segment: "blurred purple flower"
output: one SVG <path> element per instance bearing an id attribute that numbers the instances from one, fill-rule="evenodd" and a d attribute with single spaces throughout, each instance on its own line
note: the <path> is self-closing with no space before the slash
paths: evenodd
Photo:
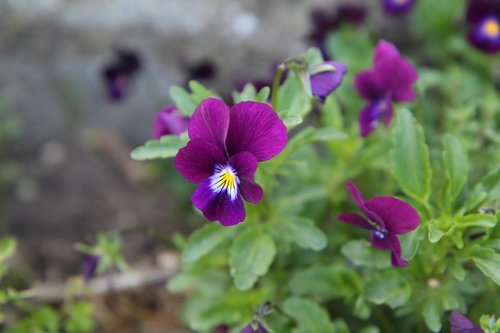
<path id="1" fill-rule="evenodd" d="M 341 62 L 335 61 L 330 61 L 321 63 L 312 67 L 310 71 L 310 77 L 312 94 L 323 99 L 325 98 L 337 88 L 342 84 L 343 77 L 347 72 L 347 66 Z"/>
<path id="2" fill-rule="evenodd" d="M 417 228 L 420 223 L 420 218 L 416 210 L 411 206 L 405 202 L 393 197 L 385 196 L 375 197 L 368 200 L 365 200 L 362 194 L 353 182 L 349 181 L 346 185 L 351 194 L 351 196 L 363 213 L 365 217 L 354 213 L 349 213 L 341 214 L 337 219 L 361 228 L 371 230 L 371 235 L 370 239 L 372 246 L 379 249 L 391 251 L 391 257 L 392 265 L 396 267 L 407 267 L 407 262 L 401 257 L 401 246 L 397 235 L 407 233 Z"/>
<path id="3" fill-rule="evenodd" d="M 484 333 L 484 331 L 479 327 L 475 325 L 467 318 L 458 312 L 457 311 L 453 311 L 450 316 L 450 328 L 451 333 Z"/>
<path id="4" fill-rule="evenodd" d="M 473 46 L 482 51 L 488 53 L 496 53 L 500 51 L 500 1 L 494 0 L 469 0 L 467 9 L 466 18 L 467 22 L 469 25 L 468 40 Z"/>
<path id="5" fill-rule="evenodd" d="M 383 7 L 386 13 L 393 15 L 396 14 L 401 14 L 406 13 L 411 10 L 411 9 L 414 5 L 416 1 L 417 0 L 382 0 L 383 4 Z"/>
<path id="6" fill-rule="evenodd" d="M 217 72 L 216 66 L 211 60 L 207 59 L 203 59 L 195 63 L 189 64 L 185 66 L 188 78 L 188 81 L 193 80 L 205 80 L 213 78 Z"/>
<path id="7" fill-rule="evenodd" d="M 262 325 L 258 324 L 257 329 L 254 329 L 251 324 L 249 324 L 240 332 L 243 333 L 268 333 L 268 332 Z"/>
<path id="8" fill-rule="evenodd" d="M 259 162 L 268 160 L 279 154 L 285 147 L 287 140 L 287 129 L 274 110 L 267 104 L 255 102 L 242 102 L 235 105 L 230 110 L 221 100 L 211 98 L 203 100 L 193 114 L 189 123 L 188 130 L 190 140 L 186 146 L 179 151 L 175 159 L 175 166 L 178 171 L 185 179 L 199 185 L 192 197 L 193 205 L 201 210 L 206 218 L 211 221 L 218 221 L 225 226 L 234 225 L 244 221 L 246 214 L 242 198 L 251 203 L 258 203 L 264 194 L 262 188 L 254 182 L 254 175 Z"/>
<path id="9" fill-rule="evenodd" d="M 373 69 L 358 73 L 355 79 L 355 85 L 360 96 L 367 100 L 368 104 L 361 111 L 359 117 L 360 132 L 363 137 L 367 136 L 378 127 L 379 123 L 383 121 L 386 127 L 390 124 L 393 115 L 392 102 L 407 102 L 412 101 L 417 97 L 413 89 L 413 85 L 418 78 L 418 74 L 414 67 L 400 55 L 397 49 L 393 44 L 382 40 L 377 44 L 373 60 Z"/>
<path id="10" fill-rule="evenodd" d="M 95 255 L 87 255 L 84 260 L 83 267 L 83 277 L 85 282 L 87 282 L 95 276 L 96 272 L 98 266 L 100 261 L 100 257 Z"/>
<path id="11" fill-rule="evenodd" d="M 218 326 L 214 328 L 213 333 L 228 333 L 230 328 L 228 328 L 230 327 L 224 324 L 221 325 L 218 325 Z"/>
<path id="12" fill-rule="evenodd" d="M 130 50 L 120 49 L 115 51 L 114 57 L 111 62 L 105 65 L 101 71 L 101 75 L 103 79 L 106 93 L 110 100 L 115 101 L 120 101 L 128 94 L 133 76 L 141 69 L 141 61 L 140 56 L 135 52 Z"/>
<path id="13" fill-rule="evenodd" d="M 337 6 L 332 10 L 328 10 L 324 8 L 317 8 L 311 11 L 310 18 L 312 25 L 312 29 L 307 38 L 312 44 L 320 49 L 323 55 L 324 59 L 330 59 L 326 50 L 326 39 L 329 32 L 339 27 L 345 23 L 349 23 L 358 25 L 364 22 L 366 15 L 366 9 L 360 5 L 344 3 Z"/>
<path id="14" fill-rule="evenodd" d="M 182 115 L 177 109 L 175 105 L 168 105 L 160 111 L 156 116 L 154 120 L 153 127 L 153 135 L 154 139 L 159 139 L 165 135 L 179 135 L 187 130 L 188 125 L 189 121 L 189 117 Z"/>

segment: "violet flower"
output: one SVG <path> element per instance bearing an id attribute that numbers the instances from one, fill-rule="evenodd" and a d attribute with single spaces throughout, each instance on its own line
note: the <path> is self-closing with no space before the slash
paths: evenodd
<path id="1" fill-rule="evenodd" d="M 106 93 L 109 98 L 114 101 L 120 101 L 127 95 L 130 89 L 132 77 L 141 69 L 141 60 L 138 54 L 130 50 L 120 49 L 115 52 L 114 59 L 103 68 L 101 73 L 104 83 Z"/>
<path id="2" fill-rule="evenodd" d="M 318 97 L 324 99 L 338 87 L 342 84 L 343 77 L 347 72 L 347 66 L 341 62 L 335 61 L 327 61 L 314 66 L 310 70 L 310 74 L 311 90 L 313 95 Z"/>
<path id="3" fill-rule="evenodd" d="M 261 325 L 259 323 L 256 329 L 254 329 L 251 324 L 249 324 L 239 333 L 268 333 L 268 331 Z"/>
<path id="4" fill-rule="evenodd" d="M 383 4 L 383 7 L 386 13 L 393 15 L 407 13 L 414 5 L 416 1 L 417 0 L 382 0 Z"/>
<path id="5" fill-rule="evenodd" d="M 244 221 L 246 214 L 242 198 L 251 203 L 258 203 L 264 194 L 262 188 L 254 182 L 254 175 L 259 162 L 268 160 L 279 154 L 285 147 L 287 140 L 287 129 L 274 110 L 267 104 L 249 101 L 236 104 L 230 110 L 221 100 L 211 98 L 203 100 L 193 114 L 189 123 L 188 130 L 190 140 L 186 146 L 179 151 L 175 159 L 175 166 L 178 171 L 185 179 L 199 185 L 192 196 L 192 202 L 204 215 L 209 221 L 218 221 L 225 226 L 234 225 Z"/>
<path id="6" fill-rule="evenodd" d="M 355 77 L 355 85 L 358 93 L 369 102 L 361 111 L 359 117 L 360 132 L 362 137 L 366 137 L 379 126 L 380 122 L 384 123 L 386 127 L 390 124 L 393 115 L 392 102 L 408 102 L 416 99 L 416 95 L 412 88 L 418 77 L 418 73 L 412 65 L 401 56 L 394 45 L 386 41 L 382 40 L 377 44 L 374 55 L 373 62 L 373 69 L 361 72 Z"/>
<path id="7" fill-rule="evenodd" d="M 469 0 L 466 16 L 466 20 L 469 25 L 468 40 L 473 46 L 482 51 L 488 53 L 496 53 L 500 51 L 500 2 L 496 0 Z"/>
<path id="8" fill-rule="evenodd" d="M 391 257 L 392 265 L 398 267 L 407 267 L 407 262 L 401 257 L 401 246 L 397 235 L 407 233 L 417 228 L 420 223 L 420 218 L 416 210 L 411 206 L 405 202 L 393 197 L 385 196 L 375 197 L 368 200 L 365 200 L 362 194 L 353 182 L 349 181 L 346 185 L 351 194 L 351 196 L 366 217 L 353 213 L 349 213 L 341 214 L 337 219 L 361 228 L 371 230 L 371 235 L 370 239 L 372 246 L 379 249 L 391 251 Z"/>
<path id="9" fill-rule="evenodd" d="M 165 135 L 179 135 L 187 130 L 188 125 L 189 121 L 189 117 L 182 115 L 177 109 L 175 105 L 167 105 L 157 114 L 154 120 L 153 127 L 153 135 L 154 139 L 159 139 Z"/>
<path id="10" fill-rule="evenodd" d="M 450 332 L 453 333 L 484 333 L 484 330 L 483 330 L 479 327 L 475 325 L 467 318 L 458 312 L 457 311 L 453 311 L 450 316 Z"/>
<path id="11" fill-rule="evenodd" d="M 95 276 L 100 260 L 100 257 L 96 255 L 89 255 L 85 257 L 83 265 L 83 277 L 85 282 L 87 282 Z"/>

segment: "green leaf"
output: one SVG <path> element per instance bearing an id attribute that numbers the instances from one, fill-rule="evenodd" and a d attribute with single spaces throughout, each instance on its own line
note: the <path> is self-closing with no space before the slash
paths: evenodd
<path id="1" fill-rule="evenodd" d="M 14 254 L 16 247 L 17 242 L 16 241 L 13 237 L 6 237 L 0 240 L 0 261 L 2 261 L 8 258 Z"/>
<path id="2" fill-rule="evenodd" d="M 314 221 L 309 219 L 296 216 L 292 216 L 285 220 L 282 224 L 288 237 L 300 247 L 304 249 L 311 249 L 317 251 L 323 250 L 327 244 L 327 238 L 323 231 L 315 226 Z"/>
<path id="3" fill-rule="evenodd" d="M 192 98 L 196 104 L 197 104 L 201 103 L 204 99 L 212 97 L 214 97 L 214 94 L 208 89 L 198 82 L 194 80 L 190 80 L 188 84 L 190 89 L 193 93 Z"/>
<path id="4" fill-rule="evenodd" d="M 402 257 L 407 261 L 412 259 L 416 254 L 418 250 L 420 243 L 425 237 L 425 229 L 423 226 L 419 226 L 418 228 L 414 230 L 403 235 L 400 235 L 399 238 L 401 244 L 402 250 Z"/>
<path id="5" fill-rule="evenodd" d="M 226 239 L 234 232 L 232 228 L 224 227 L 216 223 L 210 223 L 195 231 L 190 237 L 182 254 L 182 258 L 184 262 L 189 263 L 194 262 L 210 252 Z"/>
<path id="6" fill-rule="evenodd" d="M 268 100 L 271 92 L 270 87 L 266 87 L 268 86 L 261 88 L 261 89 L 258 93 L 255 98 L 255 101 L 263 103 L 267 103 Z"/>
<path id="7" fill-rule="evenodd" d="M 470 214 L 465 216 L 457 218 L 457 222 L 456 227 L 459 228 L 477 227 L 492 228 L 496 226 L 497 220 L 496 216 L 489 214 Z"/>
<path id="8" fill-rule="evenodd" d="M 451 273 L 458 281 L 462 281 L 465 279 L 466 273 L 465 269 L 463 267 L 459 261 L 455 260 L 454 260 L 450 262 L 449 268 Z"/>
<path id="9" fill-rule="evenodd" d="M 255 283 L 259 276 L 265 275 L 273 261 L 276 254 L 276 247 L 273 239 L 269 236 L 252 229 L 249 229 L 237 235 L 231 248 L 230 261 L 231 273 L 238 289 L 243 290 L 250 289 Z"/>
<path id="10" fill-rule="evenodd" d="M 368 242 L 364 240 L 353 240 L 341 247 L 341 251 L 343 255 L 354 262 L 355 264 L 367 267 L 378 268 L 378 269 L 390 267 L 391 266 L 390 253 L 386 251 L 377 250 L 372 248 Z"/>
<path id="11" fill-rule="evenodd" d="M 391 159 L 392 171 L 397 181 L 405 193 L 414 198 L 423 202 L 427 202 L 431 191 L 431 182 L 432 172 L 429 157 L 429 152 L 425 140 L 423 131 L 409 110 L 402 110 L 398 115 L 392 137 L 393 148 L 391 152 Z"/>
<path id="12" fill-rule="evenodd" d="M 388 271 L 377 275 L 366 283 L 364 286 L 363 291 L 364 298 L 376 304 L 386 304 L 392 308 L 396 308 L 405 305 L 409 300 L 411 293 L 411 287 L 407 281 L 396 271 Z"/>
<path id="13" fill-rule="evenodd" d="M 436 221 L 434 220 L 430 220 L 428 226 L 429 231 L 428 234 L 428 238 L 431 243 L 436 243 L 440 241 L 441 239 L 446 233 L 439 228 L 436 224 Z"/>
<path id="14" fill-rule="evenodd" d="M 428 328 L 433 332 L 440 332 L 442 325 L 441 323 L 442 307 L 440 300 L 437 298 L 432 298 L 427 300 L 424 304 L 422 313 L 425 322 Z"/>
<path id="15" fill-rule="evenodd" d="M 193 100 L 188 92 L 182 88 L 178 86 L 172 86 L 169 90 L 169 94 L 172 99 L 176 105 L 177 109 L 187 116 L 191 116 L 194 112 L 198 104 Z"/>
<path id="16" fill-rule="evenodd" d="M 493 249 L 483 248 L 473 253 L 472 259 L 478 268 L 488 277 L 493 280 L 496 284 L 500 285 L 500 254 L 495 253 Z"/>
<path id="17" fill-rule="evenodd" d="M 456 197 L 458 196 L 466 181 L 469 167 L 468 155 L 462 147 L 458 138 L 450 134 L 445 135 L 443 158 L 446 174 L 447 181 L 444 193 L 447 205 L 451 205 Z"/>
<path id="18" fill-rule="evenodd" d="M 299 327 L 292 330 L 293 333 L 335 333 L 335 329 L 326 311 L 316 303 L 310 300 L 295 297 L 287 299 L 283 305 L 283 309 L 286 314 L 295 319 Z"/>
<path id="19" fill-rule="evenodd" d="M 82 301 L 75 304 L 69 308 L 67 312 L 68 318 L 64 324 L 65 330 L 69 333 L 85 333 L 94 331 L 95 327 L 95 323 L 93 317 L 93 309 L 90 303 L 84 302 Z"/>
<path id="20" fill-rule="evenodd" d="M 174 157 L 180 149 L 186 145 L 189 139 L 187 133 L 183 133 L 183 134 L 179 136 L 173 135 L 168 135 L 164 136 L 158 140 L 152 140 L 148 141 L 142 146 L 135 148 L 131 153 L 132 159 L 139 161 L 155 159 L 162 159 Z"/>

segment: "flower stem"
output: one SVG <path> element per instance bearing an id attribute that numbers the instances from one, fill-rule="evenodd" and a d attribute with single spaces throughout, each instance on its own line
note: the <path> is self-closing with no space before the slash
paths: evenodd
<path id="1" fill-rule="evenodd" d="M 281 81 L 284 69 L 285 69 L 285 66 L 282 62 L 277 68 L 273 81 L 272 85 L 271 98 L 271 105 L 274 110 L 277 111 L 279 97 L 278 96 L 278 91 Z"/>

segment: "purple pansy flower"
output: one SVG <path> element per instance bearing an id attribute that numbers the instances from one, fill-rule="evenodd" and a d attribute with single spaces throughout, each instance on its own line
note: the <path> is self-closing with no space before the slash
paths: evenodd
<path id="1" fill-rule="evenodd" d="M 311 90 L 313 95 L 323 99 L 327 97 L 331 93 L 342 83 L 343 77 L 347 72 L 347 66 L 341 62 L 335 61 L 328 61 L 313 66 L 310 70 L 310 74 Z"/>
<path id="2" fill-rule="evenodd" d="M 469 0 L 466 17 L 469 27 L 468 39 L 470 43 L 478 49 L 488 53 L 495 53 L 500 51 L 500 1 L 494 0 Z"/>
<path id="3" fill-rule="evenodd" d="M 83 277 L 85 282 L 87 282 L 95 276 L 100 260 L 100 257 L 96 255 L 89 255 L 85 257 L 83 265 Z"/>
<path id="4" fill-rule="evenodd" d="M 418 73 L 410 63 L 400 56 L 399 52 L 393 44 L 382 40 L 377 44 L 373 60 L 373 69 L 361 72 L 355 77 L 355 85 L 358 93 L 369 102 L 361 111 L 359 117 L 360 132 L 363 137 L 368 136 L 382 121 L 386 127 L 390 124 L 393 115 L 392 102 L 407 102 L 412 101 L 417 97 L 412 88 L 418 77 Z"/>
<path id="5" fill-rule="evenodd" d="M 188 132 L 190 140 L 186 146 L 179 151 L 175 159 L 175 167 L 185 179 L 199 185 L 192 197 L 193 205 L 201 210 L 206 218 L 211 221 L 218 221 L 225 226 L 234 225 L 244 221 L 246 214 L 242 198 L 251 203 L 258 203 L 264 194 L 262 188 L 254 182 L 254 176 L 259 162 L 268 160 L 279 154 L 285 147 L 287 140 L 287 129 L 274 110 L 267 104 L 247 101 L 236 104 L 230 110 L 221 100 L 211 98 L 203 100 L 193 114 L 189 123 Z"/>
<path id="6" fill-rule="evenodd" d="M 407 233 L 417 228 L 420 223 L 420 218 L 416 210 L 408 204 L 396 198 L 386 196 L 376 197 L 366 200 L 354 183 L 349 181 L 346 185 L 351 194 L 351 196 L 366 217 L 353 213 L 340 214 L 337 219 L 361 228 L 371 230 L 371 235 L 370 240 L 373 246 L 380 249 L 392 251 L 391 257 L 392 265 L 398 267 L 407 267 L 407 262 L 401 257 L 401 246 L 397 235 Z"/>
<path id="7" fill-rule="evenodd" d="M 450 316 L 450 328 L 451 333 L 484 333 L 484 330 L 483 330 L 479 327 L 475 325 L 467 318 L 458 312 L 457 311 L 453 311 Z"/>
<path id="8" fill-rule="evenodd" d="M 255 328 L 250 324 L 249 324 L 239 333 L 268 333 L 268 332 L 262 325 L 258 324 L 257 328 Z"/>
<path id="9" fill-rule="evenodd" d="M 130 89 L 132 77 L 141 69 L 141 61 L 139 56 L 136 52 L 129 50 L 121 49 L 116 51 L 114 57 L 111 62 L 104 66 L 101 73 L 104 83 L 107 96 L 114 101 L 120 101 L 125 97 Z"/>
<path id="10" fill-rule="evenodd" d="M 312 29 L 307 38 L 312 44 L 320 49 L 325 59 L 329 58 L 326 48 L 326 39 L 329 32 L 339 27 L 344 23 L 359 24 L 364 22 L 366 14 L 366 9 L 360 5 L 345 3 L 330 10 L 323 8 L 316 8 L 311 11 L 310 17 L 312 24 Z"/>
<path id="11" fill-rule="evenodd" d="M 154 120 L 153 127 L 153 135 L 155 139 L 159 139 L 165 135 L 179 135 L 187 130 L 188 125 L 189 121 L 189 117 L 182 115 L 177 109 L 175 105 L 168 105 L 160 111 L 156 116 Z"/>
<path id="12" fill-rule="evenodd" d="M 400 14 L 408 12 L 414 5 L 416 1 L 417 0 L 382 0 L 383 4 L 383 7 L 386 13 L 391 14 Z"/>

